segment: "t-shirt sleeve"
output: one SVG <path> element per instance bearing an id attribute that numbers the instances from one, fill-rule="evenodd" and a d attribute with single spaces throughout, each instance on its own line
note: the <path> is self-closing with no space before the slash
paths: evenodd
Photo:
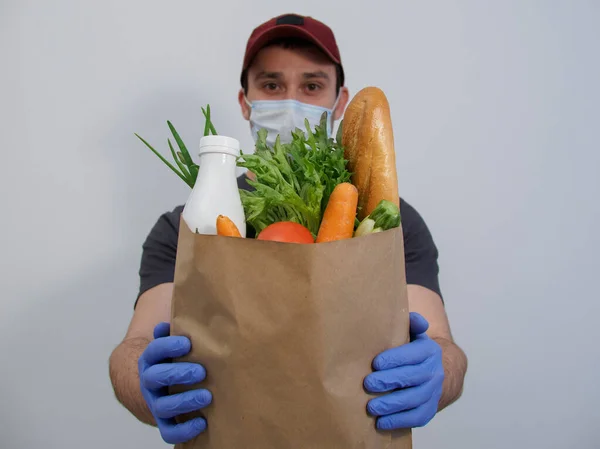
<path id="1" fill-rule="evenodd" d="M 436 292 L 442 299 L 442 295 L 439 281 L 438 250 L 435 244 L 431 233 L 422 217 L 417 210 L 403 200 L 401 200 L 401 212 L 403 227 L 405 250 L 405 258 L 406 276 L 407 284 L 414 284 L 422 286 Z"/>
<path id="2" fill-rule="evenodd" d="M 142 246 L 142 252 L 139 273 L 140 282 L 139 285 L 139 291 L 134 306 L 135 307 L 140 296 L 148 290 L 160 284 L 173 282 L 174 277 L 177 248 L 180 217 L 183 207 L 179 206 L 171 211 L 161 215 L 151 230 Z"/>

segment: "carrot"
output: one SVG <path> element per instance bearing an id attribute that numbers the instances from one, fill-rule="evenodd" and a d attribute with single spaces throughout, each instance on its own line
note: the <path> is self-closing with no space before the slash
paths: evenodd
<path id="1" fill-rule="evenodd" d="M 222 215 L 218 215 L 216 222 L 217 233 L 219 236 L 242 237 L 237 227 L 229 217 Z"/>
<path id="2" fill-rule="evenodd" d="M 344 182 L 337 185 L 331 194 L 324 212 L 318 233 L 316 243 L 327 242 L 351 238 L 353 234 L 358 201 L 358 190 L 354 185 L 348 182 Z"/>

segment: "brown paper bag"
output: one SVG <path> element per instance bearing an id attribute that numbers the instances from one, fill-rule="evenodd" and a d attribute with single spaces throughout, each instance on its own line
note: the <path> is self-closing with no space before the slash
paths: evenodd
<path id="1" fill-rule="evenodd" d="M 213 403 L 201 413 L 181 417 L 205 416 L 208 429 L 192 441 L 175 446 L 180 449 L 408 449 L 412 447 L 410 429 L 391 433 L 376 430 L 374 418 L 365 409 L 371 396 L 363 388 L 364 377 L 371 372 L 372 359 L 381 351 L 409 341 L 409 321 L 405 274 L 402 227 L 377 234 L 325 244 L 303 245 L 194 234 L 181 219 L 175 274 L 171 329 L 172 335 L 185 335 L 192 340 L 191 354 L 178 360 L 203 363 L 207 371 L 207 379 L 197 386 L 209 389 L 213 395 Z M 174 393 L 191 387 L 177 387 Z"/>

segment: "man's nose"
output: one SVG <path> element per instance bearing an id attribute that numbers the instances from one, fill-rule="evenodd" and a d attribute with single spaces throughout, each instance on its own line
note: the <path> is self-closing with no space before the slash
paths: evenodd
<path id="1" fill-rule="evenodd" d="M 297 88 L 293 86 L 293 87 L 290 88 L 286 90 L 286 93 L 284 97 L 285 100 L 298 100 L 298 95 Z"/>

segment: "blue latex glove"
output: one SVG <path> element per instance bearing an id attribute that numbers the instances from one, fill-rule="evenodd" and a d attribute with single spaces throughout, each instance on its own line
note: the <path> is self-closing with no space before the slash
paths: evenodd
<path id="1" fill-rule="evenodd" d="M 206 420 L 202 418 L 195 418 L 182 423 L 176 423 L 174 418 L 179 415 L 204 408 L 212 402 L 212 395 L 207 389 L 197 389 L 176 394 L 168 395 L 168 386 L 177 385 L 190 385 L 200 382 L 206 378 L 206 371 L 201 364 L 183 362 L 171 363 L 169 359 L 186 355 L 191 350 L 191 343 L 188 338 L 180 336 L 170 336 L 170 323 L 159 323 L 154 330 L 154 340 L 150 342 L 138 361 L 141 391 L 150 410 L 155 419 L 162 438 L 166 442 L 170 444 L 177 444 L 191 440 L 206 429 Z"/>
<path id="2" fill-rule="evenodd" d="M 364 379 L 364 388 L 371 393 L 386 393 L 370 400 L 367 405 L 368 412 L 377 418 L 377 428 L 384 430 L 419 427 L 426 425 L 436 415 L 442 391 L 444 376 L 441 347 L 425 333 L 429 325 L 423 316 L 417 313 L 410 312 L 410 331 L 411 341 L 404 345 L 384 351 L 375 357 L 373 364 L 374 371 Z"/>

